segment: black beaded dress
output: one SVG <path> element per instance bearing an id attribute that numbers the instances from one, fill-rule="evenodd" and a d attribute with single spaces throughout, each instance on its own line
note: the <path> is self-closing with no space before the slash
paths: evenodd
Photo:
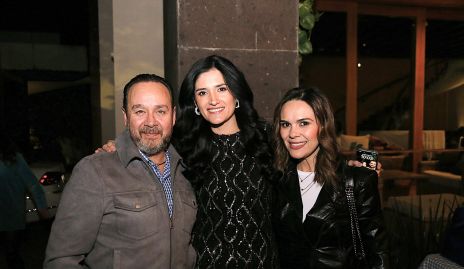
<path id="1" fill-rule="evenodd" d="M 272 193 L 271 184 L 261 175 L 253 157 L 246 154 L 243 145 L 239 139 L 239 133 L 231 135 L 215 135 L 213 141 L 213 158 L 208 173 L 208 177 L 203 179 L 203 183 L 197 191 L 198 213 L 193 235 L 193 243 L 198 255 L 196 268 L 278 268 L 277 248 L 271 222 L 271 205 Z"/>

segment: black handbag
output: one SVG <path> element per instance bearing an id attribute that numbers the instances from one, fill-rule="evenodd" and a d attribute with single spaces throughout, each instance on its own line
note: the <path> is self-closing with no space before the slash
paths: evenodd
<path id="1" fill-rule="evenodd" d="M 345 191 L 347 199 L 348 208 L 350 216 L 351 232 L 352 235 L 353 247 L 355 259 L 354 263 L 357 264 L 356 268 L 368 268 L 366 257 L 360 229 L 359 221 L 357 213 L 355 198 L 354 193 L 354 181 L 351 167 L 347 167 L 344 169 L 345 185 Z"/>

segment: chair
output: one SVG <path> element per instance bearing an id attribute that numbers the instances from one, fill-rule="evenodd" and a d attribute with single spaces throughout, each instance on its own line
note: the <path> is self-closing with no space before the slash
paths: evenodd
<path id="1" fill-rule="evenodd" d="M 340 149 L 343 151 L 348 151 L 355 150 L 360 144 L 360 147 L 364 149 L 368 149 L 369 147 L 369 141 L 370 135 L 355 136 L 351 135 L 346 135 L 342 134 L 341 136 L 340 134 Z"/>

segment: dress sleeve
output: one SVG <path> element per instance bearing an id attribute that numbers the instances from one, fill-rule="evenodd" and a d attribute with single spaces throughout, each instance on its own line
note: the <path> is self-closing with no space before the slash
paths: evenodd
<path id="1" fill-rule="evenodd" d="M 354 173 L 357 190 L 355 195 L 361 232 L 367 260 L 371 268 L 389 268 L 389 257 L 388 238 L 384 223 L 383 213 L 381 208 L 380 197 L 378 187 L 378 177 L 375 171 L 363 167 L 359 168 L 356 168 Z"/>
<path id="2" fill-rule="evenodd" d="M 81 264 L 85 257 L 91 250 L 96 240 L 101 221 L 103 216 L 104 198 L 104 189 L 98 171 L 93 164 L 94 160 L 89 160 L 88 157 L 82 160 L 75 166 L 70 179 L 66 185 L 61 197 L 60 203 L 57 212 L 51 231 L 45 255 L 44 269 L 73 268 L 83 268 L 85 267 Z"/>
<path id="3" fill-rule="evenodd" d="M 21 154 L 17 154 L 17 162 L 16 171 L 27 188 L 28 191 L 31 195 L 36 207 L 40 209 L 47 208 L 47 202 L 45 196 L 44 191 L 42 187 L 24 159 Z"/>

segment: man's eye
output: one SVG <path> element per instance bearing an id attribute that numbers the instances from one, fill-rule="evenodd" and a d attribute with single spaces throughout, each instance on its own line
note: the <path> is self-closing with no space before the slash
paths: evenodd
<path id="1" fill-rule="evenodd" d="M 159 110 L 158 113 L 159 114 L 163 115 L 166 114 L 166 111 L 162 110 Z"/>
<path id="2" fill-rule="evenodd" d="M 144 114 L 144 111 L 142 110 L 139 110 L 135 111 L 136 116 L 137 115 L 141 115 Z"/>

